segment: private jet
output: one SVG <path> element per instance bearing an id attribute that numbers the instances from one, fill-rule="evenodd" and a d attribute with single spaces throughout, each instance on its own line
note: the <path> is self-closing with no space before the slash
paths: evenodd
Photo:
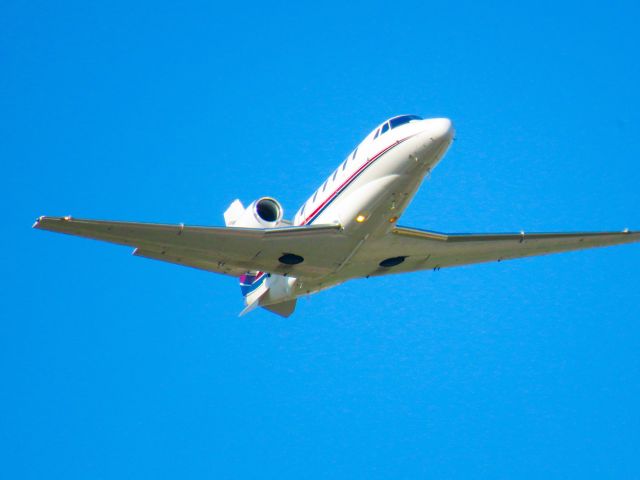
<path id="1" fill-rule="evenodd" d="M 260 306 L 286 318 L 293 313 L 298 297 L 318 292 L 351 279 L 464 265 L 636 242 L 640 241 L 640 232 L 539 233 L 449 234 L 399 226 L 398 221 L 425 178 L 445 155 L 454 138 L 454 130 L 451 120 L 444 118 L 423 119 L 416 115 L 401 115 L 386 120 L 370 132 L 304 203 L 290 220 L 284 220 L 282 205 L 274 198 L 262 197 L 245 206 L 235 199 L 224 213 L 225 227 L 214 227 L 76 219 L 71 217 L 41 217 L 34 223 L 34 228 L 106 241 L 134 248 L 133 255 L 238 277 L 245 305 L 241 315 Z"/>

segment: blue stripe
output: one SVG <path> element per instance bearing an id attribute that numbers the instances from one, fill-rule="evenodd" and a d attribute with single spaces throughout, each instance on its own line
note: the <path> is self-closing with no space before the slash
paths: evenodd
<path id="1" fill-rule="evenodd" d="M 261 274 L 255 275 L 249 274 L 245 274 L 240 277 L 240 286 L 242 295 L 246 297 L 248 295 L 254 291 L 263 284 L 270 275 L 271 274 Z"/>
<path id="2" fill-rule="evenodd" d="M 401 143 L 402 143 L 412 137 L 412 135 L 399 141 L 395 145 L 391 145 L 384 149 L 375 156 L 366 164 L 364 168 L 345 184 L 332 194 L 333 198 L 326 203 L 322 208 L 306 221 L 303 225 L 308 225 L 312 224 L 315 219 L 323 212 L 338 198 L 341 193 L 351 185 L 360 176 L 377 160 L 383 156 Z"/>

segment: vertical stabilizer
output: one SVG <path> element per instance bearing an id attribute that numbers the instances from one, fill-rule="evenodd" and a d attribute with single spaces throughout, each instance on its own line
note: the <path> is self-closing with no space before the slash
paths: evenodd
<path id="1" fill-rule="evenodd" d="M 268 287 L 266 281 L 270 275 L 263 272 L 250 272 L 240 276 L 239 280 L 240 284 L 241 292 L 247 303 L 252 303 L 252 300 L 261 296 L 267 291 Z"/>
<path id="2" fill-rule="evenodd" d="M 263 272 L 246 273 L 240 277 L 240 286 L 242 294 L 244 298 L 246 307 L 239 315 L 242 316 L 260 306 L 260 299 L 269 289 L 266 281 L 269 276 L 270 275 Z"/>

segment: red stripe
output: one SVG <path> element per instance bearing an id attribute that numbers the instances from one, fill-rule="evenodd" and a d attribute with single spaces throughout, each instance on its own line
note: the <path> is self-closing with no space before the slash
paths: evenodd
<path id="1" fill-rule="evenodd" d="M 330 201 L 336 196 L 336 194 L 365 168 L 381 156 L 392 148 L 403 142 L 414 135 L 411 135 L 395 142 L 382 150 L 366 162 L 344 182 L 328 197 L 300 224 L 305 226 L 316 214 L 319 211 Z"/>
<path id="2" fill-rule="evenodd" d="M 382 150 L 366 162 L 334 191 L 330 196 L 307 217 L 301 225 L 306 225 L 310 219 L 312 219 L 316 213 L 322 209 L 328 202 L 334 198 L 339 191 L 350 182 L 365 168 L 389 150 L 415 135 L 411 135 L 393 143 Z M 256 281 L 264 272 L 259 271 L 257 274 Z"/>

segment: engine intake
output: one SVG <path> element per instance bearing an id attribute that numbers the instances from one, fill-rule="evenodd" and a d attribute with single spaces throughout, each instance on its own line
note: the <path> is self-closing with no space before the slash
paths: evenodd
<path id="1" fill-rule="evenodd" d="M 279 203 L 275 199 L 264 197 L 255 202 L 255 206 L 254 208 L 256 216 L 264 222 L 273 223 L 273 222 L 278 223 L 282 220 L 283 211 Z"/>
<path id="2" fill-rule="evenodd" d="M 231 226 L 247 228 L 273 228 L 278 226 L 283 220 L 283 209 L 278 201 L 270 197 L 263 197 L 251 203 L 246 209 L 239 200 L 235 200 L 224 214 L 226 226 Z"/>

